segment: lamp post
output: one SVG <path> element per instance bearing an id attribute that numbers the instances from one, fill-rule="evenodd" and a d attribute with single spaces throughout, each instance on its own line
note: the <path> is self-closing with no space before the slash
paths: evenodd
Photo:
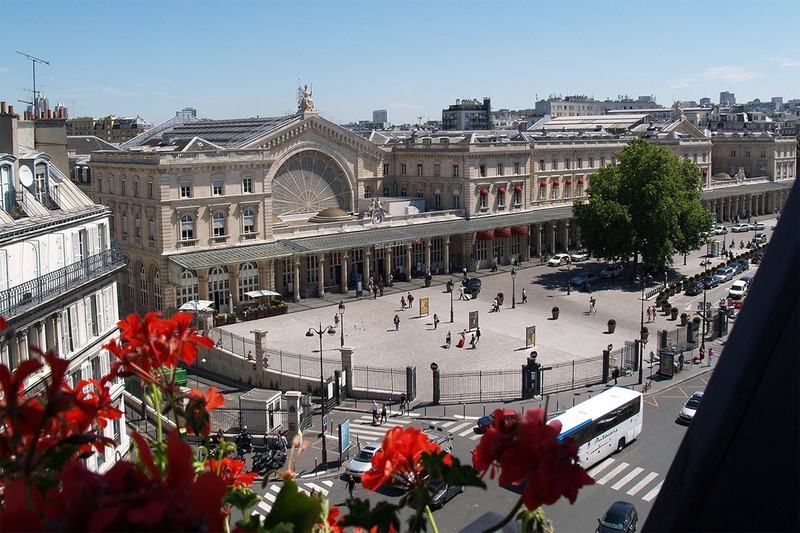
<path id="1" fill-rule="evenodd" d="M 326 439 L 324 434 L 325 428 L 324 426 L 326 414 L 326 410 L 324 388 L 323 359 L 323 344 L 322 339 L 324 334 L 335 335 L 335 329 L 332 325 L 324 329 L 320 322 L 318 330 L 310 327 L 305 336 L 312 337 L 316 334 L 319 338 L 320 368 L 320 389 L 321 411 L 322 448 L 322 454 L 321 456 L 323 469 L 327 468 L 327 450 Z"/>
<path id="2" fill-rule="evenodd" d="M 704 353 L 705 349 L 705 336 L 707 328 L 707 287 L 704 282 L 703 299 L 702 315 L 703 323 L 703 328 L 701 332 L 701 353 Z"/>
<path id="3" fill-rule="evenodd" d="M 340 317 L 341 336 L 340 343 L 340 347 L 344 347 L 344 324 L 343 319 L 345 311 L 345 306 L 341 299 L 338 305 L 338 310 Z"/>
<path id="4" fill-rule="evenodd" d="M 572 259 L 568 258 L 567 267 L 569 268 L 567 269 L 568 273 L 567 292 L 567 296 L 571 294 L 571 260 Z"/>
<path id="5" fill-rule="evenodd" d="M 453 301 L 453 293 L 454 285 L 452 277 L 451 276 L 450 285 L 450 323 L 454 322 Z"/>
<path id="6" fill-rule="evenodd" d="M 644 333 L 644 305 L 645 297 L 644 293 L 645 285 L 645 276 L 640 274 L 641 294 L 640 300 L 641 302 L 640 327 L 639 358 L 639 367 L 638 384 L 643 383 L 643 355 L 645 340 L 643 339 Z"/>
<path id="7" fill-rule="evenodd" d="M 515 286 L 516 270 L 513 266 L 511 271 L 512 285 L 512 309 L 515 309 L 516 305 L 516 295 Z"/>

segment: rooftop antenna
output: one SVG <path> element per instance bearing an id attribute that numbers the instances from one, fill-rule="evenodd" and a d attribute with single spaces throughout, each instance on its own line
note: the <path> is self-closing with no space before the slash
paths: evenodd
<path id="1" fill-rule="evenodd" d="M 33 81 L 33 85 L 34 103 L 33 102 L 34 110 L 34 114 L 37 119 L 39 115 L 38 104 L 38 94 L 36 88 L 36 64 L 41 63 L 49 65 L 49 61 L 36 57 L 20 51 L 16 51 L 16 52 L 32 62 Z"/>

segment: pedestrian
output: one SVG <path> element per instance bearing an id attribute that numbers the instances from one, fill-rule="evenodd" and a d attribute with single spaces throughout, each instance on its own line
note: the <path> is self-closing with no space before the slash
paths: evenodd
<path id="1" fill-rule="evenodd" d="M 380 424 L 382 425 L 383 423 L 388 421 L 387 414 L 387 409 L 385 404 L 382 404 L 381 411 L 381 415 Z"/>
<path id="2" fill-rule="evenodd" d="M 406 410 L 406 397 L 405 393 L 402 393 L 400 397 L 400 408 L 401 414 L 404 414 Z"/>
<path id="3" fill-rule="evenodd" d="M 492 307 L 491 310 L 492 312 L 496 312 L 499 310 L 499 306 L 498 299 L 495 297 L 493 301 Z"/>
<path id="4" fill-rule="evenodd" d="M 684 356 L 682 352 L 681 352 L 678 358 L 679 370 L 681 371 L 683 370 L 684 362 Z"/>
<path id="5" fill-rule="evenodd" d="M 462 285 L 459 290 L 460 290 L 460 293 L 459 300 L 466 300 L 465 295 L 465 287 Z"/>
<path id="6" fill-rule="evenodd" d="M 380 295 L 382 298 L 384 294 L 384 287 L 385 289 L 384 283 L 382 280 L 379 285 L 379 289 Z"/>
<path id="7" fill-rule="evenodd" d="M 649 305 L 647 308 L 647 321 L 648 323 L 651 322 L 651 309 Z"/>
<path id="8" fill-rule="evenodd" d="M 335 326 L 337 326 L 338 328 L 339 320 L 339 316 L 337 312 L 334 316 L 334 320 Z"/>
<path id="9" fill-rule="evenodd" d="M 527 303 L 527 293 L 525 288 L 523 288 L 522 291 L 522 298 L 521 303 Z"/>
<path id="10" fill-rule="evenodd" d="M 393 285 L 393 274 L 390 273 L 388 277 L 388 284 L 391 288 Z"/>
<path id="11" fill-rule="evenodd" d="M 475 331 L 476 339 L 476 344 L 479 343 L 481 335 L 481 331 L 479 327 L 476 327 L 476 333 Z"/>
<path id="12" fill-rule="evenodd" d="M 371 408 L 372 414 L 372 419 L 373 425 L 376 425 L 378 420 L 378 406 L 375 400 L 374 401 L 373 399 Z"/>
<path id="13" fill-rule="evenodd" d="M 288 445 L 288 441 L 286 437 L 285 432 L 282 432 L 278 440 L 279 447 L 281 451 L 285 453 L 287 451 Z"/>
<path id="14" fill-rule="evenodd" d="M 463 274 L 463 279 L 466 280 L 468 279 L 467 268 L 465 265 L 462 270 Z"/>
<path id="15" fill-rule="evenodd" d="M 451 333 L 452 332 L 448 331 L 446 336 L 445 345 L 446 349 L 448 349 L 451 347 L 452 339 Z"/>
<path id="16" fill-rule="evenodd" d="M 614 380 L 614 384 L 617 385 L 620 372 L 618 367 L 614 367 L 612 374 L 612 376 Z"/>
<path id="17" fill-rule="evenodd" d="M 471 335 L 470 344 L 472 349 L 475 349 L 476 345 L 476 337 L 474 333 L 472 334 Z"/>
<path id="18" fill-rule="evenodd" d="M 399 331 L 399 327 L 400 321 L 399 315 L 396 314 L 393 320 L 396 330 L 397 331 Z"/>
<path id="19" fill-rule="evenodd" d="M 376 299 L 378 294 L 378 286 L 376 285 L 374 285 L 372 289 L 373 295 L 373 299 Z"/>
<path id="20" fill-rule="evenodd" d="M 457 344 L 457 348 L 463 348 L 466 341 L 466 330 L 465 330 L 461 332 L 460 337 L 460 338 Z"/>
<path id="21" fill-rule="evenodd" d="M 356 484 L 354 476 L 352 474 L 348 474 L 346 480 L 347 487 L 350 499 L 351 498 L 352 499 L 356 490 Z"/>
<path id="22" fill-rule="evenodd" d="M 705 351 L 702 345 L 699 350 L 699 360 L 702 360 L 705 356 Z M 710 348 L 709 349 L 710 351 Z"/>
<path id="23" fill-rule="evenodd" d="M 409 291 L 408 295 L 407 300 L 408 298 L 408 305 L 409 309 L 411 309 L 413 305 L 414 296 L 413 298 L 413 296 Z"/>
<path id="24" fill-rule="evenodd" d="M 401 310 L 405 310 L 406 306 L 406 301 L 404 296 L 401 296 Z"/>
<path id="25" fill-rule="evenodd" d="M 709 347 L 708 350 L 708 361 L 707 366 L 709 367 L 712 365 L 714 353 L 713 355 L 713 348 Z"/>
<path id="26" fill-rule="evenodd" d="M 437 314 L 434 314 L 433 319 L 434 326 L 434 330 L 436 330 L 440 321 Z"/>

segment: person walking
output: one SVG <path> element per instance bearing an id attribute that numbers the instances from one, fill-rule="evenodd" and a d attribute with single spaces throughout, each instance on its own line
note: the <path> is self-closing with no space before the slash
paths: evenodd
<path id="1" fill-rule="evenodd" d="M 467 268 L 465 265 L 462 270 L 463 274 L 463 279 L 466 280 L 468 279 Z"/>
<path id="2" fill-rule="evenodd" d="M 436 330 L 440 321 L 438 315 L 436 314 L 434 314 L 433 318 L 434 330 Z"/>
<path id="3" fill-rule="evenodd" d="M 394 326 L 395 324 L 396 331 L 399 331 L 399 327 L 400 321 L 399 315 L 396 314 L 393 320 Z"/>
<path id="4" fill-rule="evenodd" d="M 650 306 L 648 306 L 647 309 L 647 321 L 648 323 L 651 322 L 651 318 L 652 314 Z"/>
<path id="5" fill-rule="evenodd" d="M 401 296 L 401 310 L 403 310 L 404 311 L 406 307 L 406 301 L 404 296 Z"/>
<path id="6" fill-rule="evenodd" d="M 335 313 L 334 317 L 334 321 L 335 327 L 338 327 L 339 323 L 339 314 L 337 313 Z"/>
<path id="7" fill-rule="evenodd" d="M 378 421 L 378 406 L 375 400 L 374 401 L 373 399 L 371 408 L 372 414 L 372 421 L 373 425 L 376 425 Z"/>
<path id="8" fill-rule="evenodd" d="M 379 288 L 380 296 L 382 297 L 384 296 L 384 292 L 385 286 L 383 281 L 382 280 L 379 284 Z"/>
<path id="9" fill-rule="evenodd" d="M 465 295 L 465 288 L 462 284 L 459 289 L 460 293 L 459 300 L 466 300 Z"/>
<path id="10" fill-rule="evenodd" d="M 475 331 L 476 340 L 476 344 L 478 344 L 480 340 L 481 335 L 481 331 L 479 327 L 476 327 L 476 333 Z"/>
<path id="11" fill-rule="evenodd" d="M 445 345 L 446 349 L 449 349 L 451 346 L 452 340 L 452 336 L 450 331 L 448 331 L 446 336 Z"/>
<path id="12" fill-rule="evenodd" d="M 618 367 L 614 367 L 613 371 L 612 372 L 612 376 L 614 380 L 614 384 L 617 385 L 618 383 L 618 379 L 620 372 Z"/>
<path id="13" fill-rule="evenodd" d="M 348 474 L 346 480 L 347 487 L 350 499 L 351 498 L 352 499 L 356 490 L 356 484 L 354 476 L 352 474 Z"/>
<path id="14" fill-rule="evenodd" d="M 472 349 L 475 349 L 476 345 L 476 338 L 474 332 L 472 335 L 471 333 L 470 345 Z"/>
<path id="15" fill-rule="evenodd" d="M 527 293 L 525 288 L 522 288 L 522 294 L 521 292 L 522 298 L 521 303 L 527 303 Z"/>
<path id="16" fill-rule="evenodd" d="M 709 347 L 708 350 L 708 360 L 707 365 L 708 367 L 712 366 L 714 354 L 713 353 L 713 348 Z"/>
<path id="17" fill-rule="evenodd" d="M 457 348 L 463 348 L 466 341 L 466 330 L 465 330 L 461 332 L 460 337 L 460 338 L 457 344 L 456 343 Z"/>
<path id="18" fill-rule="evenodd" d="M 699 361 L 701 361 L 704 359 L 705 355 L 705 351 L 703 347 L 701 346 L 699 350 Z M 709 349 L 710 351 L 710 348 Z"/>
<path id="19" fill-rule="evenodd" d="M 400 397 L 400 415 L 405 414 L 406 408 L 406 404 L 407 402 L 405 393 L 402 393 Z"/>
<path id="20" fill-rule="evenodd" d="M 414 299 L 413 295 L 409 292 L 407 297 L 408 301 L 408 305 L 409 309 L 412 309 L 413 305 L 413 301 Z"/>
<path id="21" fill-rule="evenodd" d="M 380 415 L 381 414 L 380 422 L 381 426 L 383 423 L 388 421 L 387 413 L 387 409 L 385 404 L 382 404 L 381 411 Z"/>

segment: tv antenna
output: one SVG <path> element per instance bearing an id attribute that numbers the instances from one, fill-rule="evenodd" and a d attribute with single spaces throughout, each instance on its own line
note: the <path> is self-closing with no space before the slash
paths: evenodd
<path id="1" fill-rule="evenodd" d="M 39 114 L 38 105 L 38 93 L 36 89 L 36 64 L 39 63 L 50 65 L 49 61 L 42 59 L 20 51 L 16 51 L 16 53 L 23 56 L 32 62 L 33 83 L 33 87 L 32 91 L 34 96 L 33 98 L 34 102 L 33 104 L 34 112 L 35 117 L 38 118 Z"/>

